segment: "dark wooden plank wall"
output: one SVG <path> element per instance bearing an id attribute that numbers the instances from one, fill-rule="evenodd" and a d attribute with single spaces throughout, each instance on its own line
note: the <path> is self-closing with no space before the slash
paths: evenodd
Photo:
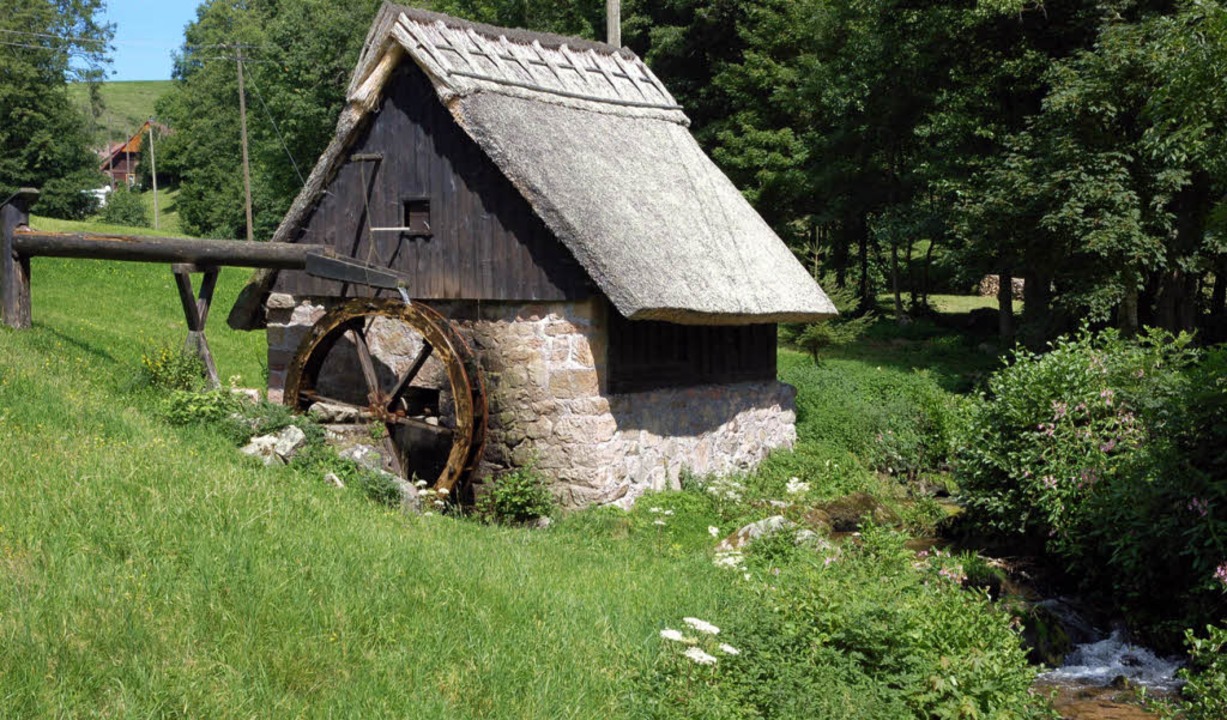
<path id="1" fill-rule="evenodd" d="M 589 277 L 480 148 L 457 126 L 418 67 L 406 61 L 391 78 L 382 105 L 302 229 L 297 242 L 329 245 L 342 254 L 399 270 L 411 277 L 410 295 L 423 299 L 558 300 L 582 299 L 592 292 Z M 353 296 L 369 294 L 367 289 L 313 278 L 299 271 L 281 271 L 274 290 L 316 296 Z M 369 233 L 368 227 L 401 227 L 403 201 L 418 198 L 430 199 L 432 237 L 412 238 L 391 232 Z M 354 155 L 381 154 L 379 162 L 355 160 Z"/>
<path id="2" fill-rule="evenodd" d="M 608 314 L 610 321 L 608 351 L 608 385 L 610 392 L 623 393 L 670 387 L 776 379 L 776 324 L 738 326 L 692 326 L 653 321 L 628 321 L 611 308 Z"/>

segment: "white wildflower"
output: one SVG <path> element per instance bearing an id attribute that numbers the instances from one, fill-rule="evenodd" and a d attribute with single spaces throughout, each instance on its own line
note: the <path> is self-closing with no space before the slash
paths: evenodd
<path id="1" fill-rule="evenodd" d="M 663 511 L 665 512 L 662 513 L 667 516 L 672 516 L 675 512 L 671 509 Z"/>
<path id="2" fill-rule="evenodd" d="M 448 495 L 450 491 L 446 488 L 440 487 L 441 488 L 437 488 L 436 493 L 440 495 Z"/>
<path id="3" fill-rule="evenodd" d="M 726 643 L 721 643 L 718 648 L 724 653 L 730 655 L 739 655 L 740 651 L 736 648 Z"/>
<path id="4" fill-rule="evenodd" d="M 716 658 L 697 647 L 689 647 L 683 654 L 696 663 L 702 665 L 714 665 L 718 662 Z"/>
<path id="5" fill-rule="evenodd" d="M 424 516 L 432 516 L 435 514 L 434 513 L 430 511 L 426 511 L 421 514 Z"/>
<path id="6" fill-rule="evenodd" d="M 714 625 L 698 618 L 691 617 L 687 617 L 682 620 L 694 629 L 700 632 L 713 635 L 719 634 L 720 629 Z"/>
<path id="7" fill-rule="evenodd" d="M 709 526 L 708 531 L 709 535 L 715 538 L 719 537 L 720 533 L 719 528 L 715 526 Z"/>
<path id="8" fill-rule="evenodd" d="M 719 567 L 740 568 L 744 562 L 744 557 L 742 553 L 737 551 L 723 553 L 718 553 L 713 561 L 714 564 Z"/>
<path id="9" fill-rule="evenodd" d="M 676 642 L 684 642 L 685 638 L 681 632 L 674 629 L 666 628 L 660 631 L 660 637 L 664 639 Z"/>
<path id="10" fill-rule="evenodd" d="M 659 519 L 654 521 L 654 525 L 658 526 L 662 526 L 662 527 L 666 525 L 666 521 Z"/>
<path id="11" fill-rule="evenodd" d="M 426 480 L 419 479 L 414 482 L 414 486 L 420 488 L 424 488 L 428 484 Z"/>
<path id="12" fill-rule="evenodd" d="M 662 509 L 659 507 L 653 507 L 649 509 L 649 512 L 655 514 L 662 512 Z"/>
<path id="13" fill-rule="evenodd" d="M 788 480 L 785 490 L 788 494 L 798 494 L 808 492 L 811 487 L 809 483 L 801 481 L 798 477 L 793 477 Z"/>
<path id="14" fill-rule="evenodd" d="M 427 489 L 420 489 L 418 492 L 419 497 L 426 497 L 431 495 L 431 492 Z"/>
<path id="15" fill-rule="evenodd" d="M 750 581 L 752 577 L 750 573 L 748 572 L 747 572 L 743 574 L 743 579 L 746 581 Z"/>
<path id="16" fill-rule="evenodd" d="M 442 500 L 435 500 L 434 505 L 439 508 L 445 508 L 446 506 L 446 502 Z"/>

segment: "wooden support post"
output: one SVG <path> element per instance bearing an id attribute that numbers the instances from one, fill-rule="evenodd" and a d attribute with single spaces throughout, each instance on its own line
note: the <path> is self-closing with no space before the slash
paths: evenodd
<path id="1" fill-rule="evenodd" d="M 217 266 L 200 266 L 193 264 L 173 264 L 172 268 L 188 328 L 188 333 L 185 343 L 185 349 L 198 355 L 204 364 L 210 387 L 217 388 L 221 385 L 219 375 L 205 335 L 205 328 L 213 293 L 219 273 Z M 203 273 L 199 295 L 193 291 L 191 275 L 194 271 Z"/>
<path id="2" fill-rule="evenodd" d="M 10 328 L 21 329 L 31 328 L 30 260 L 28 256 L 18 255 L 13 246 L 14 236 L 18 227 L 27 226 L 29 221 L 29 207 L 38 197 L 39 191 L 24 187 L 7 200 L 0 208 L 0 224 L 2 228 L 2 239 L 0 243 L 0 320 Z"/>

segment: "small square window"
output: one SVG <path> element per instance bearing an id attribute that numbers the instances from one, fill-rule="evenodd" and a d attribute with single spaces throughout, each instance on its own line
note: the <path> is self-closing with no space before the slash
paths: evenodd
<path id="1" fill-rule="evenodd" d="M 406 235 L 413 237 L 428 237 L 432 236 L 430 210 L 430 201 L 426 199 L 411 199 L 403 201 L 403 221 L 402 226 Z"/>

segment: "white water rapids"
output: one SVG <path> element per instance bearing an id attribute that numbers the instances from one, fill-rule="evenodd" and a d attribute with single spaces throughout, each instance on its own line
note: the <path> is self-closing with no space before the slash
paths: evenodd
<path id="1" fill-rule="evenodd" d="M 1050 683 L 1103 686 L 1111 684 L 1118 678 L 1123 677 L 1134 684 L 1157 690 L 1170 691 L 1179 687 L 1181 683 L 1174 675 L 1181 665 L 1177 659 L 1157 657 L 1150 649 L 1128 643 L 1120 630 L 1115 630 L 1105 639 L 1078 645 L 1067 655 L 1061 667 L 1043 674 L 1040 678 Z"/>

